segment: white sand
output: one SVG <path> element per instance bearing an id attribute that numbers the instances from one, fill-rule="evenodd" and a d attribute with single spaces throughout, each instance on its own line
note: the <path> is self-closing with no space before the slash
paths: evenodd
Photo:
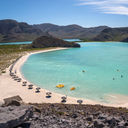
<path id="1" fill-rule="evenodd" d="M 32 90 L 30 90 L 29 91 L 28 86 L 22 86 L 22 82 L 17 82 L 13 80 L 9 74 L 9 69 L 10 68 L 6 69 L 6 73 L 1 75 L 0 76 L 0 102 L 3 102 L 3 99 L 6 98 L 18 95 L 22 98 L 25 103 L 60 103 L 61 101 L 61 97 L 64 96 L 64 95 L 52 92 L 51 98 L 46 98 L 46 92 L 48 92 L 47 90 L 43 89 L 40 90 L 40 93 L 35 93 L 36 84 Z M 83 100 L 83 104 L 99 104 L 108 106 L 121 107 L 128 107 L 128 102 L 127 104 L 128 98 L 127 96 L 115 95 L 114 94 L 114 98 L 110 97 L 108 98 L 109 100 L 114 99 L 112 104 L 99 103 L 97 102 L 86 99 L 81 99 Z M 61 50 L 66 48 L 54 48 L 56 49 L 44 50 L 32 53 L 26 53 L 28 54 L 22 57 L 21 57 L 15 65 L 13 69 L 13 73 L 16 69 L 17 73 L 16 73 L 18 77 L 22 78 L 22 81 L 26 81 L 22 74 L 21 75 L 20 68 L 27 59 L 31 54 L 34 54 L 42 52 L 47 52 L 57 50 Z M 67 97 L 67 104 L 76 104 L 78 99 L 77 98 Z M 30 83 L 29 80 L 28 83 Z M 123 101 L 122 99 L 123 97 Z"/>

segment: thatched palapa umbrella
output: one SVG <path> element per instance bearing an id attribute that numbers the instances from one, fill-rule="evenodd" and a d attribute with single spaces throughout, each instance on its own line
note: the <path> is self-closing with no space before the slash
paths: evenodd
<path id="1" fill-rule="evenodd" d="M 78 103 L 81 105 L 83 102 L 83 100 L 77 100 L 77 104 Z"/>
<path id="2" fill-rule="evenodd" d="M 33 89 L 33 85 L 31 83 L 29 86 L 28 84 L 28 89 Z"/>
<path id="3" fill-rule="evenodd" d="M 46 98 L 51 98 L 51 94 L 53 94 L 51 92 L 47 92 L 46 94 Z"/>

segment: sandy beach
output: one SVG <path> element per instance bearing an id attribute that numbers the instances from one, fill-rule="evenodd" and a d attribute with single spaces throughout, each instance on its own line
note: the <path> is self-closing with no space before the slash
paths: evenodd
<path id="1" fill-rule="evenodd" d="M 25 81 L 27 81 L 27 85 L 32 83 L 25 79 L 21 73 L 20 69 L 21 67 L 30 55 L 43 52 L 47 52 L 57 50 L 62 50 L 66 48 L 54 48 L 54 49 L 38 51 L 39 52 L 28 53 L 20 58 L 16 63 L 14 66 L 13 71 L 14 73 L 16 70 L 16 75 L 22 79 L 22 81 L 20 82 L 14 81 L 10 75 L 9 74 L 9 69 L 10 68 L 6 69 L 6 73 L 0 75 L 0 102 L 3 102 L 3 99 L 6 98 L 18 95 L 22 98 L 25 103 L 61 103 L 61 97 L 64 96 L 64 95 L 52 92 L 51 98 L 46 98 L 46 92 L 48 92 L 48 90 L 42 89 L 41 88 L 40 93 L 36 93 L 36 86 L 35 84 L 32 90 L 28 89 L 28 86 L 22 86 L 22 82 Z M 128 109 L 128 102 L 127 104 L 128 98 L 127 96 L 116 95 L 116 94 L 108 97 L 108 99 L 113 101 L 113 104 L 101 103 L 86 99 L 81 99 L 83 100 L 83 104 L 99 104 L 107 106 L 122 107 L 127 107 Z M 67 104 L 76 104 L 78 99 L 67 96 Z"/>

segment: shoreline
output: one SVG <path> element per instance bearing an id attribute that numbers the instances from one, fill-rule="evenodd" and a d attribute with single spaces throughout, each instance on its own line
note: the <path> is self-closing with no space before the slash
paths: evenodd
<path id="1" fill-rule="evenodd" d="M 35 93 L 35 90 L 37 86 L 35 84 L 32 90 L 29 90 L 27 86 L 22 86 L 22 82 L 18 82 L 13 80 L 9 74 L 9 69 L 10 68 L 6 69 L 6 73 L 0 76 L 0 86 L 1 84 L 0 89 L 1 90 L 3 91 L 3 93 L 0 93 L 0 102 L 3 102 L 3 99 L 6 98 L 13 96 L 19 95 L 23 100 L 23 102 L 28 103 L 61 103 L 61 97 L 66 95 L 53 92 L 52 93 L 51 98 L 46 98 L 46 92 L 50 92 L 48 90 L 41 88 L 40 93 Z M 50 52 L 51 51 L 67 49 L 68 48 L 53 48 L 55 49 L 45 50 L 47 49 L 34 52 L 28 53 L 20 58 L 16 63 L 13 68 L 13 73 L 16 69 L 16 75 L 22 79 L 22 81 L 27 81 L 27 85 L 33 83 L 31 83 L 27 80 L 26 79 L 21 72 L 21 68 L 24 63 L 29 57 L 30 55 L 35 54 L 46 52 Z M 68 96 L 67 95 L 67 100 L 66 104 L 77 104 L 77 100 L 79 99 L 83 100 L 83 104 L 90 104 L 94 105 L 98 104 L 106 106 L 119 107 L 128 107 L 127 99 L 122 102 L 120 102 L 117 104 L 102 103 L 94 101 L 88 99 L 76 98 Z M 117 100 L 121 100 L 120 101 L 125 97 L 120 96 L 121 97 Z M 107 98 L 110 100 L 111 98 L 112 97 Z"/>

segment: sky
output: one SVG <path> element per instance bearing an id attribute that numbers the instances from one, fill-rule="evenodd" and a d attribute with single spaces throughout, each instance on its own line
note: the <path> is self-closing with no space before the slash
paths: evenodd
<path id="1" fill-rule="evenodd" d="M 61 25 L 77 24 L 82 26 L 85 27 L 91 27 L 104 25 L 112 27 L 123 27 L 127 26 L 128 28 L 128 0 L 0 0 L 0 20 L 5 19 L 12 19 L 16 20 L 20 22 L 26 22 L 30 24 L 52 23 L 54 24 Z"/>

